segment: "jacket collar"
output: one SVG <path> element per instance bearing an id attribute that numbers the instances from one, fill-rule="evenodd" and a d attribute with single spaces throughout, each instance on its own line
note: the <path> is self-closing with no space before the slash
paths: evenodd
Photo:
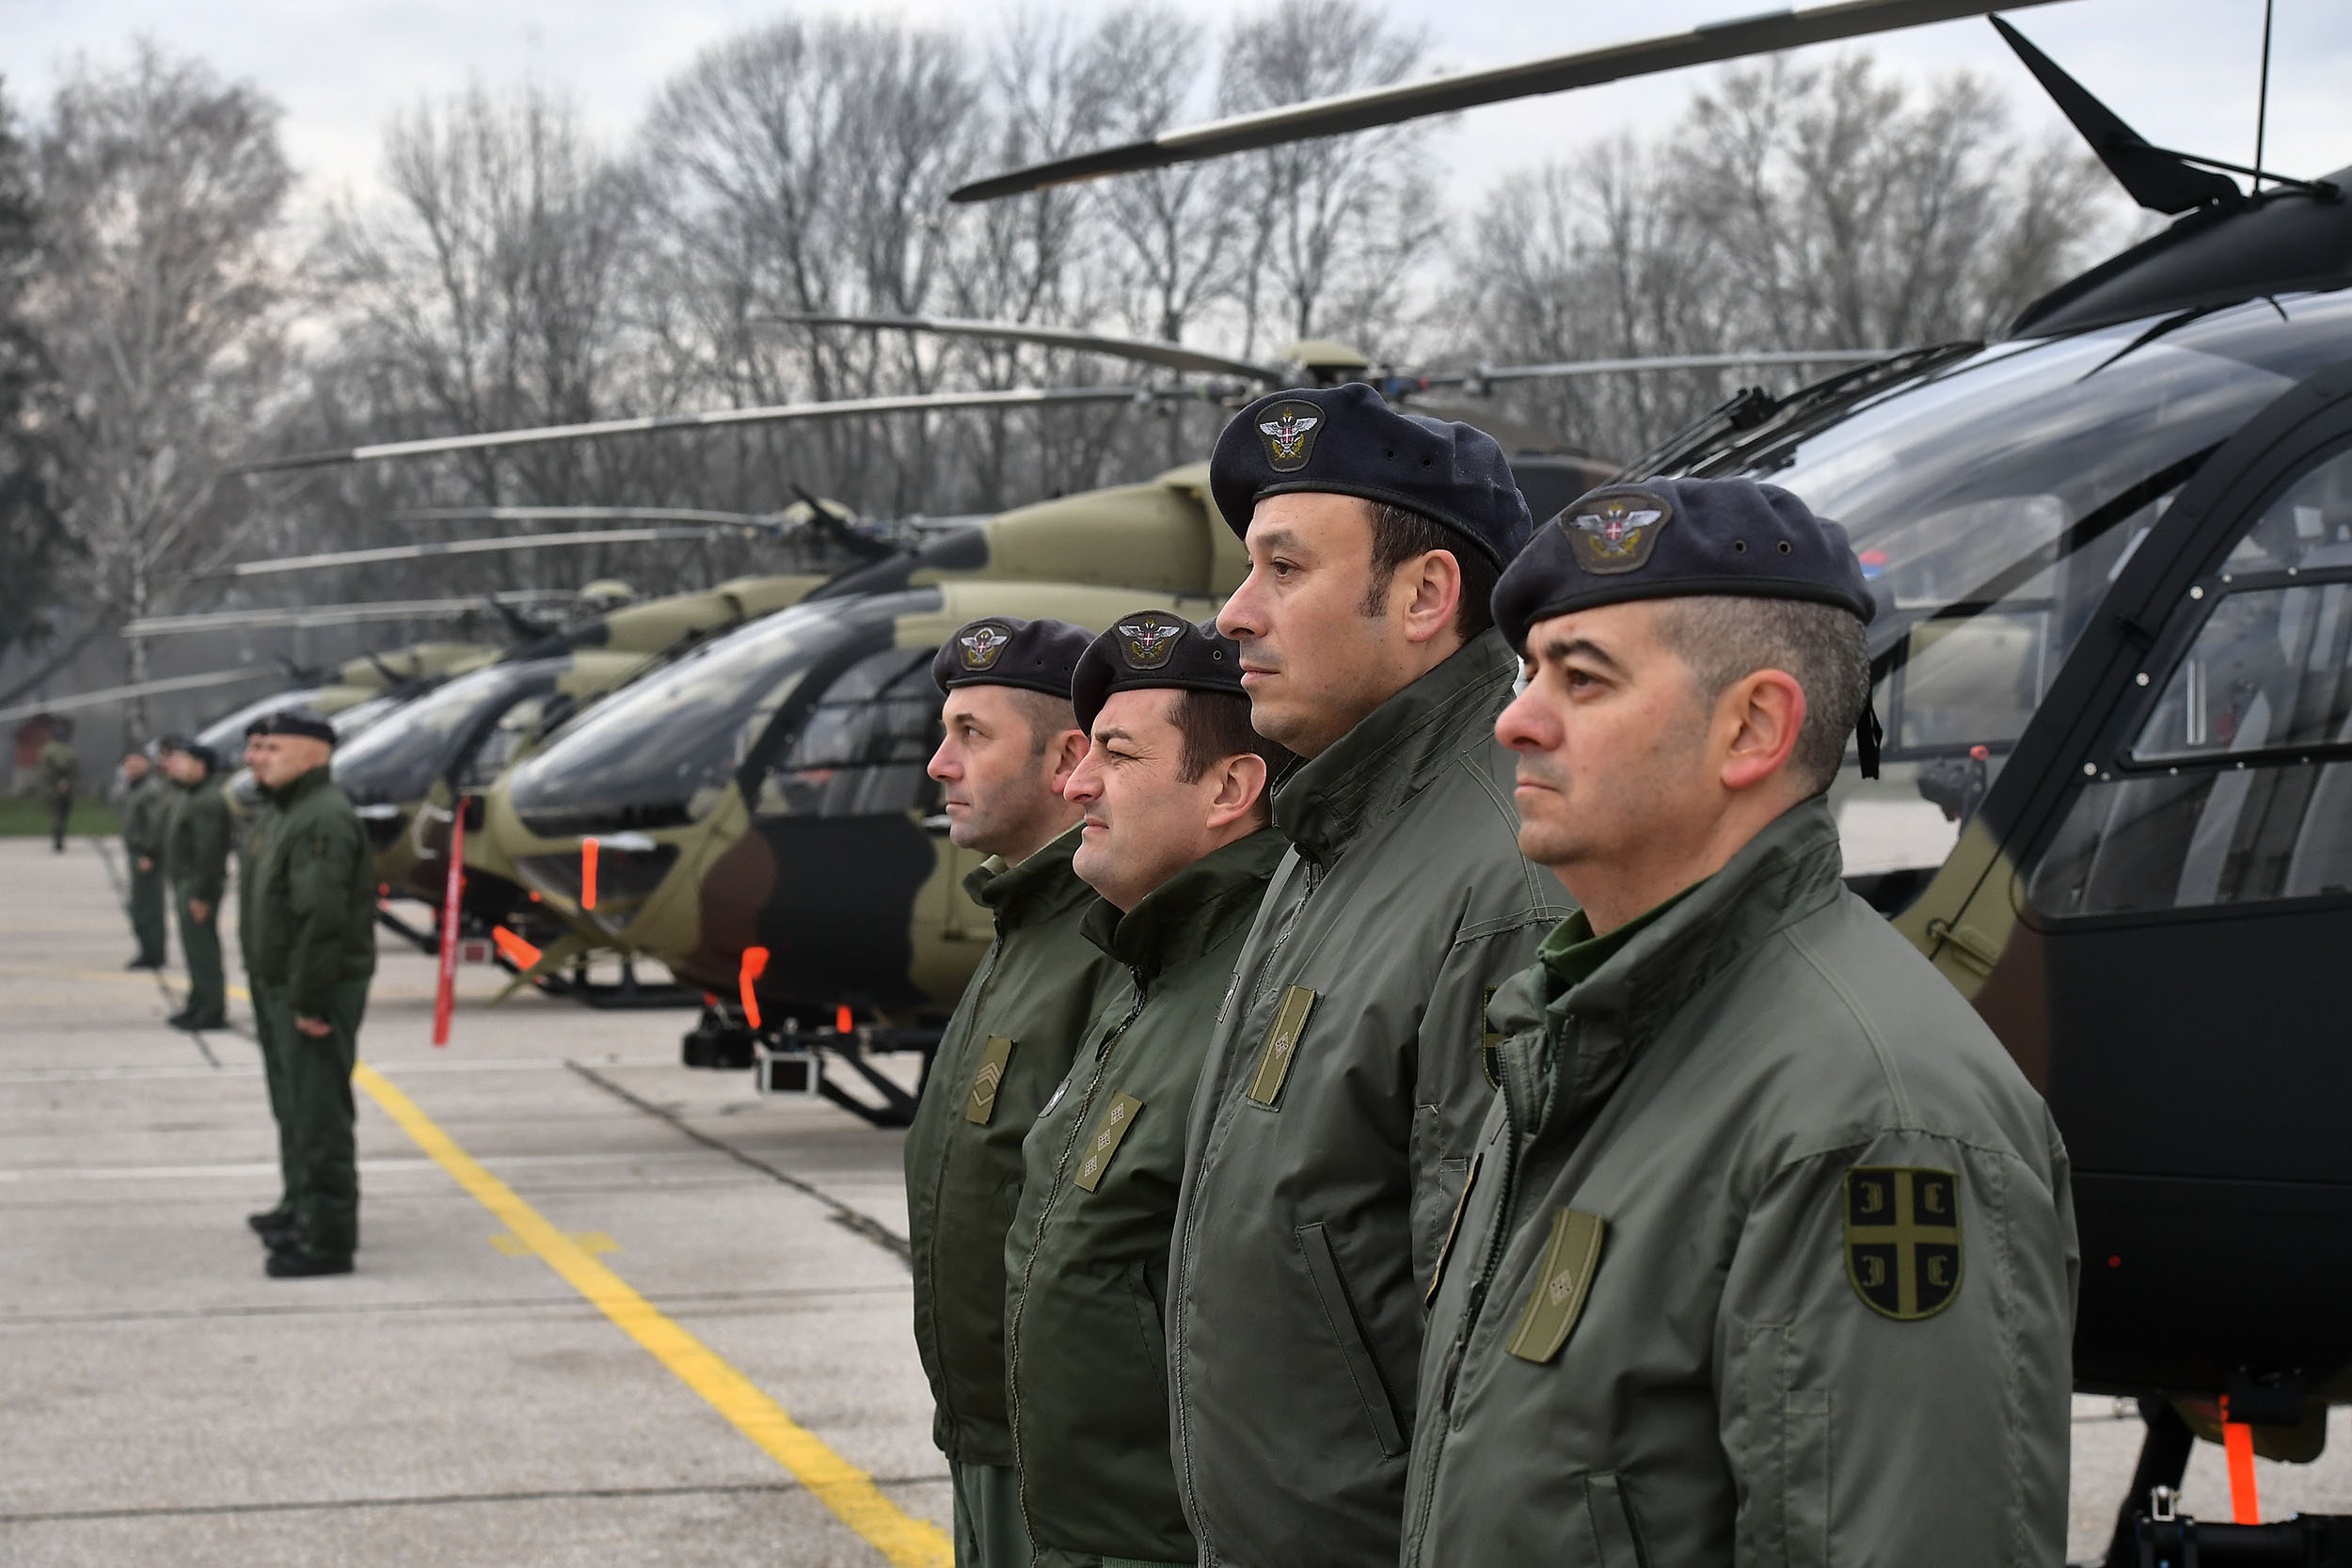
<path id="1" fill-rule="evenodd" d="M 323 763 L 270 793 L 275 802 L 281 806 L 290 805 L 304 799 L 330 782 L 331 763 Z"/>
<path id="2" fill-rule="evenodd" d="M 1559 992 L 1540 958 L 1496 1001 L 1494 1023 L 1518 1036 L 1503 1052 L 1503 1088 L 1519 1127 L 1533 1132 L 1549 1125 L 1573 1125 L 1610 1096 L 1641 1049 L 1711 979 L 1772 935 L 1805 918 L 1833 900 L 1841 889 L 1842 862 L 1836 828 L 1822 796 L 1794 806 L 1764 828 L 1722 868 L 1647 925 L 1581 983 Z M 1540 1034 L 1518 1034 L 1540 1022 Z"/>
<path id="3" fill-rule="evenodd" d="M 1177 873 L 1123 914 L 1114 905 L 1099 897 L 1085 917 L 1082 929 L 1096 946 L 1140 975 L 1147 986 L 1158 974 L 1209 952 L 1254 917 L 1274 866 L 1285 850 L 1284 839 L 1269 827 L 1215 849 Z"/>
<path id="4" fill-rule="evenodd" d="M 1274 825 L 1306 859 L 1327 866 L 1369 827 L 1390 815 L 1472 746 L 1492 745 L 1491 728 L 1507 694 L 1513 660 L 1500 632 L 1489 628 L 1380 705 L 1323 753 L 1295 768 L 1281 784 L 1275 797 Z"/>
<path id="5" fill-rule="evenodd" d="M 1052 918 L 1095 895 L 1071 867 L 1081 832 L 1076 826 L 1015 864 L 1009 864 L 1000 856 L 991 856 L 964 879 L 964 887 L 975 900 L 993 911 L 999 934 Z"/>

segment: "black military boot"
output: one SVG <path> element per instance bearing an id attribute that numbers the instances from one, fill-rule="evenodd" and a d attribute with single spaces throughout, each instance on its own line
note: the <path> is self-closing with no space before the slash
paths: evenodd
<path id="1" fill-rule="evenodd" d="M 291 1227 L 294 1223 L 293 1211 L 282 1204 L 268 1211 L 255 1212 L 247 1215 L 247 1223 L 257 1233 L 265 1236 L 274 1230 Z"/>
<path id="2" fill-rule="evenodd" d="M 353 1270 L 353 1261 L 348 1256 L 334 1258 L 308 1252 L 297 1245 L 282 1250 L 273 1250 L 265 1264 L 266 1275 L 275 1278 L 308 1277 L 350 1274 Z"/>

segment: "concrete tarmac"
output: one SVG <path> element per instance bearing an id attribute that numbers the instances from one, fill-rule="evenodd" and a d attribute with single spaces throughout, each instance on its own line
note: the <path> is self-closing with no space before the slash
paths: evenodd
<path id="1" fill-rule="evenodd" d="M 912 1338 L 899 1140 L 820 1101 L 758 1100 L 746 1074 L 692 1072 L 676 1064 L 689 1012 L 596 1012 L 528 995 L 490 1007 L 505 976 L 486 967 L 463 971 L 453 1044 L 431 1048 L 432 960 L 386 944 L 360 1043 L 363 1061 L 548 1230 L 521 1237 L 367 1093 L 358 1094 L 363 1243 L 351 1277 L 271 1281 L 243 1216 L 276 1200 L 275 1147 L 246 1001 L 231 995 L 231 1030 L 192 1037 L 165 1028 L 183 981 L 120 969 L 132 947 L 107 860 L 115 846 L 0 841 L 0 1565 L 675 1565 L 943 1563 L 949 1494 Z M 2103 1545 L 2140 1438 L 2138 1418 L 2104 1399 L 2076 1399 L 2072 1559 Z M 2265 1513 L 2352 1511 L 2352 1430 L 2339 1411 L 2328 1453 L 2312 1466 L 2259 1465 Z M 2185 1493 L 2192 1513 L 2229 1516 L 2219 1449 L 2200 1445 Z M 589 1298 L 618 1288 L 657 1314 L 635 1337 Z M 647 1345 L 660 1345 L 766 1437 L 766 1449 Z"/>

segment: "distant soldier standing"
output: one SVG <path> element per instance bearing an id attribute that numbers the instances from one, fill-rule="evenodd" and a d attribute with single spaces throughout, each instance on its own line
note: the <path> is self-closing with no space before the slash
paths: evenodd
<path id="1" fill-rule="evenodd" d="M 171 786 L 153 769 L 145 752 L 134 750 L 122 758 L 122 836 L 129 875 L 129 913 L 137 947 L 126 969 L 161 969 L 166 961 L 165 863 L 172 807 Z"/>
<path id="2" fill-rule="evenodd" d="M 1119 967 L 1088 1024 L 1076 1062 L 1024 1143 L 1025 1175 L 1007 1246 L 1006 1343 L 1023 1513 L 1041 1563 L 1192 1565 L 1198 1547 L 1184 1523 L 1169 1446 L 1162 1307 L 1188 1114 L 1234 962 L 1285 841 L 1270 829 L 1266 788 L 1291 756 L 1251 730 L 1235 643 L 1161 610 L 1121 615 L 1081 659 L 1073 696 L 1091 747 L 1064 791 L 1085 813 L 1073 869 L 1101 895 L 1083 918 L 1083 934 Z"/>
<path id="3" fill-rule="evenodd" d="M 183 736 L 169 736 L 158 743 L 164 767 L 178 786 L 169 825 L 166 866 L 171 882 L 183 958 L 189 977 L 189 992 L 182 1010 L 166 1021 L 173 1027 L 189 1030 L 216 1029 L 226 1025 L 226 992 L 219 937 L 219 912 L 226 886 L 231 824 L 230 809 L 220 790 L 214 756 L 209 749 Z"/>
<path id="4" fill-rule="evenodd" d="M 1860 719 L 1863 771 L 1876 771 L 1865 626 L 1873 602 L 1844 534 L 1788 492 L 1744 481 L 1674 480 L 1609 486 L 1572 504 L 1502 576 L 1496 618 L 1525 655 L 1529 684 L 1496 726 L 1517 754 L 1521 843 L 1581 904 L 1496 1006 L 1502 1083 L 1435 1296 L 1424 1359 L 1405 1562 L 1425 1568 L 1860 1562 L 2022 1568 L 2062 1561 L 2066 1537 L 2075 1248 L 2066 1155 L 2048 1111 L 1974 1010 L 1875 911 L 1844 888 L 1837 830 L 1824 797 Z"/>
<path id="5" fill-rule="evenodd" d="M 78 756 L 71 742 L 72 721 L 63 719 L 53 719 L 48 738 L 38 754 L 43 793 L 50 806 L 53 850 L 63 853 L 78 779 Z"/>
<path id="6" fill-rule="evenodd" d="M 956 1560 L 961 1568 L 1018 1568 L 1031 1560 L 1023 1528 L 1007 1408 L 1004 1337 L 1006 1234 L 1022 1190 L 1022 1143 L 1044 1101 L 1065 1075 L 1111 961 L 1085 937 L 1080 923 L 1095 895 L 1072 869 L 1077 812 L 1061 792 L 1088 748 L 1071 708 L 1072 676 L 1092 636 L 1065 621 L 989 617 L 963 626 L 943 644 L 931 669 L 943 694 L 945 736 L 928 769 L 940 784 L 953 843 L 990 855 L 964 885 L 994 915 L 996 934 L 944 1033 L 905 1148 L 917 1348 L 935 1400 L 934 1438 L 952 1465 Z"/>
<path id="7" fill-rule="evenodd" d="M 1402 415 L 1361 385 L 1260 398 L 1219 436 L 1210 473 L 1216 504 L 1248 547 L 1251 571 L 1216 620 L 1238 643 L 1255 730 L 1306 758 L 1276 786 L 1274 824 L 1291 845 L 1241 955 L 1194 1108 L 1172 1260 L 1168 1322 L 1175 1459 L 1186 1514 L 1207 1564 L 1389 1563 L 1397 1556 L 1425 1291 L 1492 1092 L 1484 1052 L 1486 993 L 1520 970 L 1566 907 L 1518 852 L 1509 798 L 1510 757 L 1494 744 L 1491 724 L 1510 697 L 1512 657 L 1489 624 L 1488 589 L 1529 533 L 1529 510 L 1495 441 L 1470 427 Z"/>
<path id="8" fill-rule="evenodd" d="M 276 716 L 266 714 L 247 723 L 242 766 L 254 775 L 249 784 L 250 799 L 235 823 L 238 935 L 242 961 L 254 1000 L 253 1018 L 256 1042 L 262 1057 L 268 1099 L 278 1135 L 282 1195 L 273 1208 L 248 1215 L 248 1224 L 274 1251 L 293 1240 L 295 1156 L 293 1121 L 287 1107 L 285 1043 L 275 1033 L 273 1012 L 260 1005 L 261 986 L 257 974 L 254 892 L 278 813 L 269 791 L 261 786 L 257 764 Z"/>
<path id="9" fill-rule="evenodd" d="M 271 1252 L 266 1272 L 278 1278 L 350 1273 L 358 1238 L 358 1194 L 350 1079 L 374 962 L 373 856 L 358 817 L 327 771 L 336 735 L 328 721 L 304 708 L 278 714 L 254 753 L 256 777 L 271 795 L 275 815 L 251 896 L 256 1010 L 270 1015 L 265 1027 L 284 1061 L 282 1115 L 290 1126 L 294 1155 L 293 1227 Z"/>

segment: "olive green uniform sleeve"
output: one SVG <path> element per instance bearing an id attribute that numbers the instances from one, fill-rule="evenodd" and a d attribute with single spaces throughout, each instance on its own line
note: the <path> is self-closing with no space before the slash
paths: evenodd
<path id="1" fill-rule="evenodd" d="M 355 817 L 314 813 L 298 825 L 289 824 L 290 840 L 283 847 L 287 924 L 283 931 L 291 939 L 285 976 L 294 1011 L 298 1017 L 326 1018 L 333 1003 L 336 981 L 344 976 L 346 954 L 372 940 L 364 926 L 355 927 L 355 906 L 352 890 L 372 857 Z"/>
<path id="2" fill-rule="evenodd" d="M 2066 1533 L 2071 1338 L 2077 1259 L 2063 1153 L 2053 1132 L 2049 1180 L 2015 1154 L 1923 1132 L 1888 1132 L 1865 1146 L 1817 1152 L 1785 1165 L 1751 1206 L 1729 1270 L 1716 1328 L 1720 1432 L 1738 1491 L 1735 1562 L 1809 1568 L 1863 1560 L 1923 1566 L 2027 1562 Z M 1956 1225 L 1936 1224 L 1949 1196 L 1957 1195 Z"/>
<path id="3" fill-rule="evenodd" d="M 126 797 L 123 818 L 123 838 L 126 850 L 133 855 L 160 861 L 166 851 L 166 840 L 170 816 L 170 799 L 151 774 L 133 784 Z"/>

